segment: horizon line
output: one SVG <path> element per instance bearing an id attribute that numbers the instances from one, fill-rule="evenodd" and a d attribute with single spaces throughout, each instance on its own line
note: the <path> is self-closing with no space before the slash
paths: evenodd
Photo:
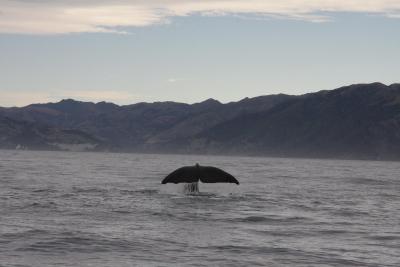
<path id="1" fill-rule="evenodd" d="M 118 104 L 114 102 L 105 100 L 98 101 L 82 100 L 75 98 L 68 97 L 64 98 L 60 98 L 60 100 L 56 100 L 47 102 L 43 102 L 29 103 L 31 104 L 16 106 L 18 105 L 10 106 L 0 106 L 0 108 L 6 108 L 4 109 L 13 108 L 21 108 L 28 107 L 34 105 L 38 105 L 55 104 L 70 100 L 75 102 L 97 104 L 105 103 L 108 104 L 112 104 L 121 107 L 134 105 L 139 104 L 169 103 L 173 103 L 191 105 L 199 104 L 207 101 L 212 100 L 217 102 L 223 105 L 226 104 L 238 102 L 242 101 L 246 99 L 251 99 L 259 97 L 272 96 L 284 95 L 289 96 L 300 96 L 317 93 L 325 91 L 331 91 L 339 89 L 356 85 L 367 85 L 378 84 L 383 85 L 388 87 L 400 84 L 400 82 L 393 83 L 389 84 L 382 82 L 367 82 L 363 83 L 353 83 L 335 88 L 331 89 L 323 89 L 312 92 L 303 93 L 297 94 L 291 94 L 281 93 L 258 95 L 249 97 L 245 97 L 240 99 L 226 102 L 224 102 L 212 97 L 207 98 L 201 101 L 191 102 L 190 103 L 186 102 L 177 101 L 171 100 L 151 101 L 145 102 L 147 101 L 140 101 L 127 104 Z"/>

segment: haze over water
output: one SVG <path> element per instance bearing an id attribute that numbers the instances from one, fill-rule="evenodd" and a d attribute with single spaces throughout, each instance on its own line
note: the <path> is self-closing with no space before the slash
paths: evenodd
<path id="1" fill-rule="evenodd" d="M 400 266 L 400 162 L 351 161 L 207 156 L 45 152 L 0 150 L 0 266 L 174 266 L 178 264 L 186 266 Z M 200 184 L 200 195 L 187 195 L 182 192 L 183 185 L 161 185 L 160 181 L 170 172 L 183 165 L 191 165 L 197 162 L 203 165 L 214 165 L 232 173 L 241 182 L 240 186 L 224 184 Z"/>

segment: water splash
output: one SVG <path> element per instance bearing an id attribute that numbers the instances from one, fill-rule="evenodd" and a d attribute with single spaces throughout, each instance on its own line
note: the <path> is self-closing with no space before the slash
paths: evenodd
<path id="1" fill-rule="evenodd" d="M 193 182 L 195 183 L 185 183 L 184 185 L 183 192 L 186 194 L 194 194 L 199 193 L 199 187 L 198 182 Z"/>

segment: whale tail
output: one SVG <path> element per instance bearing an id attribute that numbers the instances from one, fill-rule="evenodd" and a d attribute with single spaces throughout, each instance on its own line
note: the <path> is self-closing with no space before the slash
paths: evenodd
<path id="1" fill-rule="evenodd" d="M 176 170 L 171 173 L 166 177 L 164 179 L 161 183 L 163 184 L 170 183 L 198 183 L 199 180 L 204 183 L 234 183 L 239 185 L 238 180 L 230 174 L 218 168 L 209 166 L 201 166 L 197 164 L 194 166 L 188 166 L 182 167 Z"/>

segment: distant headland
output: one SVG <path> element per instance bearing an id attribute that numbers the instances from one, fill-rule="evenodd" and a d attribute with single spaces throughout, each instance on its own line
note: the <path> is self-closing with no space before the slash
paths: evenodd
<path id="1" fill-rule="evenodd" d="M 63 100 L 57 103 L 33 104 L 19 108 L 0 108 L 0 148 L 9 149 L 96 151 L 210 154 L 272 156 L 287 157 L 340 158 L 351 159 L 400 160 L 400 84 L 385 85 L 380 83 L 350 85 L 332 90 L 328 90 L 296 96 L 282 94 L 261 96 L 223 104 L 213 99 L 194 104 L 170 102 L 140 103 L 122 106 L 104 102 L 95 103 L 75 101 L 71 99 Z"/>

